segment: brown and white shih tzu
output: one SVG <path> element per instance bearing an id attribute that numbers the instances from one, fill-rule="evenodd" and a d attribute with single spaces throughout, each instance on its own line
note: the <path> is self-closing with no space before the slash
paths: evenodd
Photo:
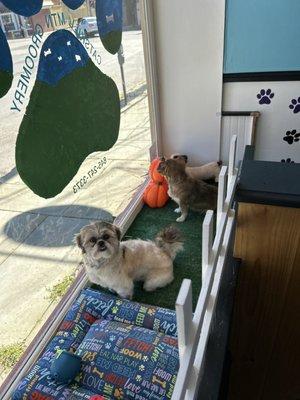
<path id="1" fill-rule="evenodd" d="M 198 166 L 191 167 L 187 166 L 188 160 L 188 159 L 187 155 L 177 154 L 173 154 L 170 158 L 182 163 L 184 166 L 185 164 L 185 170 L 188 176 L 195 179 L 208 180 L 214 179 L 215 182 L 218 182 L 221 169 L 222 163 L 223 162 L 219 161 L 212 162 Z"/>
<path id="2" fill-rule="evenodd" d="M 173 261 L 177 253 L 183 249 L 183 242 L 180 231 L 176 228 L 171 226 L 165 229 L 156 236 L 155 241 L 133 240 L 121 241 L 121 233 L 119 228 L 115 225 L 105 222 L 96 222 L 82 228 L 80 232 L 76 237 L 77 244 L 82 251 L 84 263 L 88 277 L 91 282 L 114 291 L 121 297 L 130 299 L 133 295 L 135 281 L 144 281 L 144 290 L 151 291 L 165 286 L 173 280 Z"/>
<path id="3" fill-rule="evenodd" d="M 192 178 L 188 175 L 185 168 L 185 164 L 175 159 L 166 159 L 162 158 L 160 163 L 158 166 L 157 171 L 164 176 L 165 176 L 169 185 L 168 195 L 180 206 L 174 211 L 180 213 L 181 211 L 181 216 L 176 219 L 177 222 L 184 222 L 188 214 L 189 209 L 196 211 L 202 211 L 210 209 L 212 210 L 216 209 L 217 201 L 217 188 L 200 180 Z"/>

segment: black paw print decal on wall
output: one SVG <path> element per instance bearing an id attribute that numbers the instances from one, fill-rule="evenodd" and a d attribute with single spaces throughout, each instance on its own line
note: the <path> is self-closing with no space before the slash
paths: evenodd
<path id="1" fill-rule="evenodd" d="M 281 159 L 281 162 L 284 163 L 296 163 L 290 159 L 292 158 L 288 158 L 286 159 Z"/>
<path id="2" fill-rule="evenodd" d="M 300 112 L 300 97 L 297 98 L 299 99 L 293 99 L 291 100 L 291 104 L 289 106 L 290 109 L 294 111 L 292 112 L 295 113 L 295 114 L 299 112 Z"/>
<path id="3" fill-rule="evenodd" d="M 259 99 L 259 104 L 271 104 L 271 100 L 274 96 L 274 94 L 270 89 L 264 90 L 266 89 L 261 89 L 260 93 L 257 94 L 257 98 Z"/>
<path id="4" fill-rule="evenodd" d="M 295 142 L 298 142 L 300 139 L 300 133 L 297 133 L 296 129 L 291 131 L 287 131 L 285 137 L 284 135 L 283 140 L 287 142 L 287 143 L 291 145 L 292 144 Z"/>

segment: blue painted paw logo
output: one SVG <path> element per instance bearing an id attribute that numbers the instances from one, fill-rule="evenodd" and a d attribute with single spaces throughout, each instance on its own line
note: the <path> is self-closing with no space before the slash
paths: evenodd
<path id="1" fill-rule="evenodd" d="M 274 94 L 270 89 L 264 90 L 266 89 L 261 89 L 260 93 L 257 94 L 257 98 L 259 99 L 259 104 L 264 105 L 262 104 L 267 104 L 267 105 L 271 104 L 271 102 L 274 96 Z"/>
<path id="2" fill-rule="evenodd" d="M 29 17 L 38 13 L 42 8 L 43 4 L 43 0 L 27 0 L 23 1 L 17 0 L 3 0 L 2 3 L 10 10 L 17 14 L 27 17 Z M 63 1 L 67 6 L 73 10 L 77 9 L 78 8 L 83 4 L 84 0 L 63 0 Z"/>
<path id="3" fill-rule="evenodd" d="M 300 112 L 300 97 L 297 98 L 299 99 L 293 99 L 291 100 L 291 104 L 289 106 L 290 109 L 294 111 L 292 112 L 295 113 L 295 114 L 299 112 Z"/>
<path id="4" fill-rule="evenodd" d="M 287 142 L 287 143 L 291 145 L 295 142 L 298 142 L 300 139 L 300 133 L 297 133 L 296 129 L 291 131 L 287 131 L 285 137 L 284 135 L 283 140 Z"/>

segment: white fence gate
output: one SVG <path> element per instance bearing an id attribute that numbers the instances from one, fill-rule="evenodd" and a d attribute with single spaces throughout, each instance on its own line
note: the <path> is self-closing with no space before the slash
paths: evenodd
<path id="1" fill-rule="evenodd" d="M 202 228 L 203 232 L 202 255 L 202 286 L 194 315 L 192 309 L 192 291 L 191 282 L 188 278 L 183 281 L 176 302 L 176 308 L 178 331 L 178 340 L 180 360 L 180 365 L 173 395 L 171 400 L 194 400 L 200 383 L 203 371 L 206 347 L 217 300 L 223 271 L 235 217 L 235 212 L 232 207 L 237 179 L 237 170 L 235 166 L 237 143 L 237 138 L 235 134 L 230 141 L 229 165 L 222 167 L 219 179 L 216 234 L 213 240 L 213 211 L 207 211 Z"/>

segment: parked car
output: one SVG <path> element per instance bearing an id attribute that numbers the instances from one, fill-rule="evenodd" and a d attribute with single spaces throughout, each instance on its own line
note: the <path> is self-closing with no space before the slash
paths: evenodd
<path id="1" fill-rule="evenodd" d="M 98 33 L 97 21 L 96 17 L 87 17 L 80 19 L 78 22 L 78 32 L 79 36 L 90 37 L 88 36 L 93 36 Z"/>

